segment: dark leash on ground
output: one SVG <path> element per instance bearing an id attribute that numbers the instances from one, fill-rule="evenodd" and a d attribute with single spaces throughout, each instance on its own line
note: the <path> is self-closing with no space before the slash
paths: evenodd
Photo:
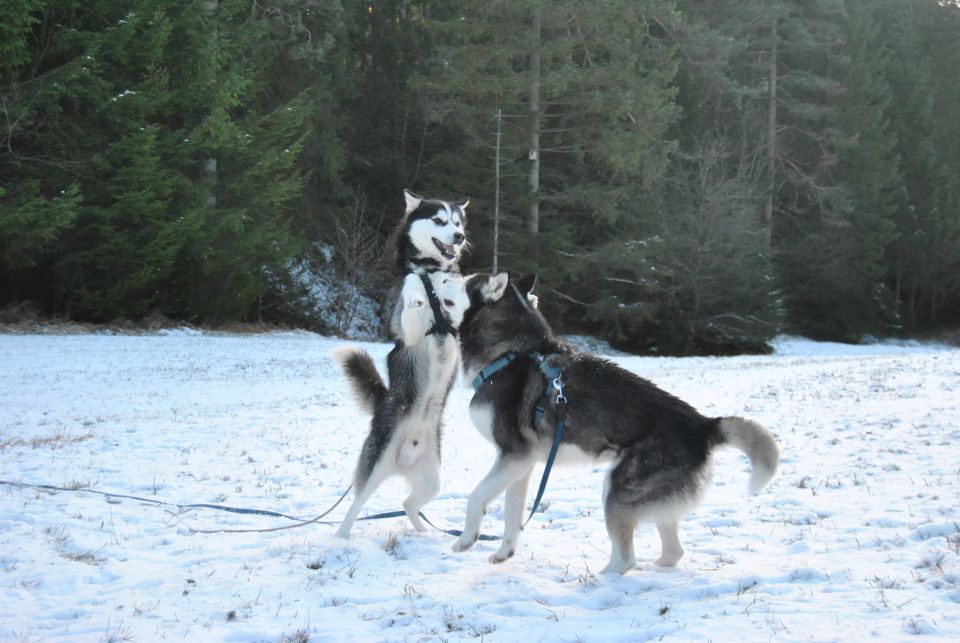
<path id="1" fill-rule="evenodd" d="M 337 525 L 340 521 L 326 521 L 322 520 L 342 502 L 352 488 L 351 484 L 330 508 L 315 518 L 308 520 L 273 511 L 204 503 L 181 504 L 130 495 L 84 488 L 73 488 L 0 480 L 0 485 L 5 485 L 56 492 L 70 492 L 98 494 L 110 499 L 129 499 L 155 505 L 176 507 L 185 511 L 193 509 L 209 509 L 239 514 L 270 516 L 296 521 L 295 524 L 271 528 L 249 529 L 237 529 L 225 528 L 204 530 L 187 527 L 193 533 L 264 533 L 292 529 L 314 524 Z M 559 368 L 548 365 L 544 356 L 537 353 L 530 353 L 548 382 L 555 390 L 556 425 L 555 434 L 536 497 L 524 526 L 528 524 L 539 508 L 561 441 L 565 424 L 565 409 L 567 402 L 563 389 L 562 375 Z M 473 388 L 477 389 L 496 372 L 515 359 L 517 354 L 509 354 L 485 369 L 475 380 Z M 358 521 L 380 520 L 407 516 L 405 511 L 393 511 L 359 517 Z M 433 529 L 458 538 L 464 533 L 460 530 L 445 530 L 434 524 L 420 511 L 418 516 Z M 544 411 L 543 407 L 537 406 L 535 423 L 538 427 Z M 480 534 L 478 539 L 482 541 L 502 540 L 497 536 Z"/>
<path id="2" fill-rule="evenodd" d="M 239 514 L 256 515 L 283 518 L 294 521 L 295 524 L 271 528 L 249 529 L 203 529 L 187 528 L 193 533 L 265 533 L 292 529 L 314 524 L 337 525 L 340 521 L 326 521 L 322 520 L 338 506 L 352 489 L 352 485 L 348 487 L 336 502 L 328 509 L 316 517 L 308 520 L 269 510 L 247 508 L 205 503 L 176 503 L 126 494 L 102 491 L 86 488 L 74 488 L 0 480 L 0 485 L 5 485 L 22 488 L 28 488 L 52 492 L 71 492 L 102 495 L 107 498 L 108 502 L 112 498 L 133 500 L 159 506 L 176 507 L 185 511 L 195 509 L 209 509 Z M 407 516 L 404 511 L 391 511 L 360 517 L 357 521 L 367 521 L 403 517 Z M 438 531 L 458 537 L 463 533 L 459 530 L 446 530 L 436 526 L 420 511 L 419 517 L 430 526 Z M 498 536 L 481 535 L 480 540 L 500 540 Z"/>

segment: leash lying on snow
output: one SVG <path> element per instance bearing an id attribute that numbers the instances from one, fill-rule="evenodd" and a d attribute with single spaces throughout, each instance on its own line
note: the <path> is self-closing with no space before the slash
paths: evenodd
<path id="1" fill-rule="evenodd" d="M 341 503 L 351 489 L 352 484 L 331 507 L 315 518 L 308 520 L 269 510 L 245 508 L 205 503 L 175 503 L 131 495 L 80 488 L 71 488 L 0 480 L 0 485 L 5 485 L 44 490 L 98 494 L 110 498 L 124 498 L 161 506 L 171 506 L 186 510 L 193 509 L 210 509 L 240 514 L 272 516 L 296 521 L 296 524 L 264 529 L 234 529 L 228 528 L 204 530 L 189 528 L 192 533 L 265 533 L 297 528 L 313 524 L 337 525 L 340 521 L 321 521 Z M 535 362 L 548 383 L 543 398 L 548 398 L 550 384 L 557 393 L 555 400 L 556 430 L 536 497 L 524 526 L 528 524 L 538 509 L 546 488 L 550 473 L 556 458 L 565 428 L 565 411 L 567 400 L 564 394 L 561 368 L 548 364 L 546 356 L 536 351 L 526 355 Z M 475 392 L 497 372 L 518 359 L 518 354 L 511 351 L 481 370 L 472 383 Z M 406 517 L 405 511 L 393 511 L 360 517 L 359 521 Z M 421 511 L 418 516 L 433 529 L 455 537 L 463 536 L 461 530 L 445 530 L 434 525 Z M 539 427 L 547 405 L 535 405 L 535 426 Z M 431 288 L 427 288 L 437 319 L 443 319 L 439 314 L 439 305 Z M 478 538 L 483 541 L 496 541 L 502 538 L 481 533 Z M 435 324 L 431 332 L 449 332 L 441 325 Z"/>
<path id="2" fill-rule="evenodd" d="M 207 534 L 216 533 L 265 533 L 297 528 L 311 524 L 338 525 L 340 521 L 320 521 L 324 517 L 340 504 L 350 490 L 349 487 L 332 507 L 315 519 L 281 527 L 257 529 L 236 529 L 228 528 L 204 530 L 190 528 L 190 532 Z M 356 521 L 366 521 L 402 517 L 406 517 L 406 511 L 392 511 L 359 517 Z M 449 535 L 458 537 L 462 535 L 462 530 L 446 530 L 436 526 L 420 511 L 418 516 L 433 529 Z M 501 537 L 481 534 L 478 540 L 489 541 L 501 540 Z"/>
<path id="3" fill-rule="evenodd" d="M 268 510 L 232 507 L 221 505 L 202 503 L 181 504 L 130 495 L 83 488 L 69 488 L 50 485 L 31 484 L 13 481 L 0 480 L 0 484 L 51 491 L 57 491 L 91 493 L 108 497 L 130 499 L 157 505 L 177 507 L 183 509 L 205 508 L 241 514 L 261 515 L 284 518 L 296 521 L 303 521 L 304 519 Z"/>
<path id="4" fill-rule="evenodd" d="M 321 521 L 342 502 L 352 488 L 350 486 L 331 507 L 315 518 L 308 520 L 273 511 L 235 507 L 204 503 L 181 504 L 130 495 L 84 488 L 73 488 L 0 480 L 0 485 L 5 485 L 42 490 L 98 494 L 110 498 L 124 498 L 161 506 L 169 506 L 187 510 L 201 508 L 217 510 L 240 514 L 272 516 L 296 521 L 296 524 L 273 528 L 253 529 L 232 529 L 228 528 L 205 530 L 189 528 L 192 533 L 265 533 L 297 528 L 312 524 L 338 525 L 340 521 Z M 406 516 L 405 511 L 394 511 L 359 517 L 358 521 L 363 521 L 402 517 Z M 458 530 L 445 530 L 435 526 L 422 512 L 418 515 L 431 527 L 446 534 L 459 537 L 463 533 Z M 495 536 L 481 535 L 479 540 L 500 540 Z"/>

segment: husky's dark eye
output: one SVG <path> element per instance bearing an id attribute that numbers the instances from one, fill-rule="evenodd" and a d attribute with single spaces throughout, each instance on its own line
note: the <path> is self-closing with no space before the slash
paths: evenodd
<path id="1" fill-rule="evenodd" d="M 432 220 L 435 224 L 440 225 L 444 225 L 447 223 L 446 222 L 443 218 L 439 217 L 433 217 Z"/>
<path id="2" fill-rule="evenodd" d="M 454 307 L 455 303 L 452 300 L 448 299 L 444 299 L 443 301 L 444 305 L 450 308 Z"/>

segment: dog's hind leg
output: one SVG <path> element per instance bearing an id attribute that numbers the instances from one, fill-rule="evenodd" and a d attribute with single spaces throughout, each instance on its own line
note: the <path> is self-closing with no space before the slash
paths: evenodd
<path id="1" fill-rule="evenodd" d="M 605 523 L 611 542 L 611 555 L 608 563 L 601 572 L 601 574 L 613 573 L 624 574 L 635 566 L 636 562 L 633 543 L 635 527 L 637 521 L 634 510 L 625 507 L 614 499 L 611 489 L 613 485 L 612 478 L 613 469 L 607 475 L 604 481 L 603 497 L 604 505 Z"/>
<path id="2" fill-rule="evenodd" d="M 382 460 L 375 465 L 370 475 L 363 486 L 355 489 L 355 496 L 353 501 L 336 534 L 338 538 L 349 539 L 351 529 L 363 506 L 373 493 L 393 472 L 390 467 L 386 466 Z"/>
<path id="3" fill-rule="evenodd" d="M 406 475 L 412 491 L 403 504 L 404 510 L 417 532 L 426 532 L 426 527 L 419 515 L 421 508 L 428 502 L 435 497 L 439 490 L 440 486 L 439 469 L 440 465 L 439 458 L 435 453 L 427 453 L 413 470 Z"/>
<path id="4" fill-rule="evenodd" d="M 502 543 L 498 551 L 490 556 L 489 561 L 495 564 L 504 562 L 514 555 L 522 527 L 525 502 L 532 467 L 521 478 L 507 487 L 505 495 L 504 510 L 504 529 Z"/>
<path id="5" fill-rule="evenodd" d="M 636 521 L 632 518 L 615 509 L 611 509 L 609 505 L 605 505 L 605 520 L 608 533 L 611 540 L 611 553 L 610 560 L 600 574 L 614 573 L 623 574 L 634 568 L 636 562 L 633 543 Z"/>
<path id="6" fill-rule="evenodd" d="M 528 476 L 532 467 L 532 463 L 528 458 L 500 456 L 492 468 L 471 494 L 468 501 L 464 530 L 462 535 L 453 546 L 453 551 L 458 552 L 467 550 L 474 545 L 479 536 L 480 523 L 489 503 L 500 494 L 509 486 L 523 477 Z"/>
<path id="7" fill-rule="evenodd" d="M 654 563 L 655 565 L 668 567 L 675 566 L 683 556 L 684 552 L 680 543 L 678 535 L 678 523 L 676 519 L 662 519 L 657 521 L 656 525 L 660 536 L 662 549 L 661 555 Z"/>

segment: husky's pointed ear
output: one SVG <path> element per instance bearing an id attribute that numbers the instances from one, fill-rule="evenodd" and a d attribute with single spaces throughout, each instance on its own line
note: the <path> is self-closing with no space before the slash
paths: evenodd
<path id="1" fill-rule="evenodd" d="M 468 206 L 470 202 L 469 198 L 460 203 L 456 203 L 454 204 L 465 216 L 465 211 Z"/>
<path id="2" fill-rule="evenodd" d="M 404 193 L 406 207 L 405 214 L 409 214 L 418 208 L 423 199 L 422 198 L 409 190 L 405 188 Z"/>
<path id="3" fill-rule="evenodd" d="M 537 278 L 537 274 L 527 274 L 515 280 L 514 284 L 522 294 L 529 296 L 535 286 Z"/>
<path id="4" fill-rule="evenodd" d="M 498 301 L 502 297 L 509 282 L 509 277 L 507 273 L 501 272 L 496 275 L 489 277 L 487 281 L 483 286 L 481 291 L 484 298 L 489 301 Z"/>

